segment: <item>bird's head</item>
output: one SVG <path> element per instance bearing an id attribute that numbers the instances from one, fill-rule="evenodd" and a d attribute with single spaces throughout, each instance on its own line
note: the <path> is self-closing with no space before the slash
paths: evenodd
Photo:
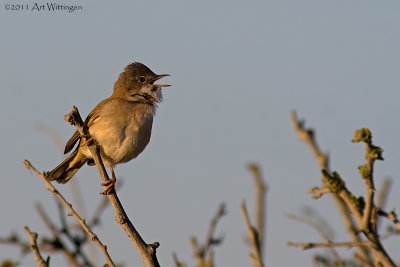
<path id="1" fill-rule="evenodd" d="M 159 84 L 155 83 L 157 80 L 170 75 L 166 74 L 158 75 L 151 71 L 148 67 L 143 64 L 138 62 L 130 63 L 119 76 L 118 80 L 115 82 L 113 96 L 117 97 L 121 97 L 129 101 L 133 102 L 144 103 L 154 105 L 162 101 L 162 95 L 161 91 L 162 87 L 167 87 L 171 85 L 165 84 Z"/>

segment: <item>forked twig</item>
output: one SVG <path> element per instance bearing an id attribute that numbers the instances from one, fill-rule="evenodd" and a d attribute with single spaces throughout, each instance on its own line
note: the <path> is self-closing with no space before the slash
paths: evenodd
<path id="1" fill-rule="evenodd" d="M 205 243 L 206 244 L 202 245 L 198 244 L 197 240 L 193 235 L 190 239 L 191 246 L 194 252 L 194 256 L 199 266 L 206 266 L 210 267 L 214 266 L 214 251 L 210 248 L 214 245 L 220 244 L 222 241 L 222 237 L 218 238 L 214 237 L 215 232 L 217 224 L 222 217 L 226 214 L 226 207 L 225 203 L 221 203 L 216 213 L 210 222 L 210 224 Z M 180 262 L 175 261 L 176 264 Z"/>
<path id="2" fill-rule="evenodd" d="M 29 238 L 30 242 L 30 248 L 32 251 L 34 255 L 36 261 L 38 265 L 38 267 L 48 267 L 49 265 L 49 258 L 45 261 L 41 255 L 37 245 L 37 237 L 38 237 L 37 233 L 31 232 L 27 225 L 24 228 Z"/>
<path id="3" fill-rule="evenodd" d="M 95 233 L 88 227 L 84 219 L 81 218 L 76 212 L 73 208 L 71 204 L 66 200 L 45 177 L 42 172 L 41 174 L 36 168 L 35 169 L 28 160 L 24 160 L 24 164 L 26 168 L 33 171 L 36 175 L 40 177 L 45 184 L 47 189 L 51 191 L 63 204 L 68 210 L 71 215 L 77 220 L 85 231 L 89 236 L 98 246 L 103 253 L 104 256 L 106 260 L 110 267 L 115 266 L 115 265 L 112 260 L 107 251 L 107 247 L 103 245 L 103 244 L 99 239 Z"/>
<path id="4" fill-rule="evenodd" d="M 241 204 L 241 211 L 247 228 L 249 240 L 250 240 L 252 251 L 249 255 L 255 267 L 263 267 L 264 265 L 262 261 L 260 247 L 259 239 L 257 229 L 251 224 L 248 213 L 246 207 L 245 201 L 243 200 Z"/>

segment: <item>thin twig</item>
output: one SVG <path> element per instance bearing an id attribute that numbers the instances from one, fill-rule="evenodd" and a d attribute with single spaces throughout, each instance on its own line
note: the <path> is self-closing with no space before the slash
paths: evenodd
<path id="1" fill-rule="evenodd" d="M 210 225 L 209 230 L 207 236 L 206 242 L 204 248 L 204 254 L 206 255 L 209 251 L 212 245 L 214 245 L 220 243 L 222 240 L 222 238 L 215 238 L 214 235 L 216 228 L 217 224 L 221 218 L 225 215 L 226 215 L 226 207 L 225 203 L 221 203 L 215 215 L 211 221 L 210 220 Z"/>
<path id="2" fill-rule="evenodd" d="M 106 260 L 110 267 L 115 267 L 115 265 L 112 260 L 107 251 L 107 247 L 103 245 L 103 244 L 99 239 L 95 233 L 88 227 L 84 219 L 81 218 L 72 207 L 72 206 L 61 194 L 58 190 L 56 190 L 54 186 L 47 180 L 43 174 L 39 172 L 36 168 L 34 168 L 28 160 L 24 160 L 24 164 L 26 168 L 33 171 L 36 175 L 40 177 L 45 184 L 46 185 L 46 189 L 50 190 L 64 205 L 72 216 L 79 222 L 82 227 L 93 241 L 94 241 L 103 253 L 104 256 Z"/>
<path id="3" fill-rule="evenodd" d="M 367 191 L 366 194 L 366 202 L 364 212 L 363 221 L 361 227 L 364 231 L 369 231 L 373 230 L 370 228 L 374 228 L 376 227 L 375 223 L 376 223 L 375 219 L 376 217 L 372 215 L 375 210 L 374 198 L 375 192 L 374 179 L 373 175 L 374 171 L 374 159 L 371 159 L 373 158 L 367 156 L 367 162 L 366 166 L 368 169 L 369 174 L 366 178 L 365 176 L 364 179 Z M 367 143 L 366 146 L 366 154 L 369 155 L 370 147 Z"/>
<path id="4" fill-rule="evenodd" d="M 57 249 L 62 251 L 65 257 L 71 265 L 77 267 L 81 267 L 81 265 L 78 261 L 74 254 L 68 248 L 62 240 L 60 234 L 59 236 L 59 231 L 48 215 L 40 204 L 41 203 L 37 203 L 36 202 L 35 207 L 39 215 L 45 224 L 51 232 L 54 240 L 57 240 Z"/>
<path id="5" fill-rule="evenodd" d="M 326 247 L 346 247 L 348 248 L 362 246 L 366 247 L 370 247 L 371 243 L 367 241 L 363 241 L 365 242 L 335 242 L 315 243 L 311 242 L 305 243 L 287 242 L 287 246 L 300 247 L 304 250 L 315 248 Z"/>
<path id="6" fill-rule="evenodd" d="M 378 213 L 379 216 L 385 217 L 394 223 L 398 231 L 399 229 L 400 231 L 400 222 L 397 216 L 397 215 L 394 210 L 390 211 L 391 212 L 386 212 L 382 210 L 379 210 Z"/>
<path id="7" fill-rule="evenodd" d="M 5 238 L 6 237 L 0 237 L 0 244 L 4 244 L 17 246 L 21 248 L 22 250 L 22 254 L 24 254 L 29 251 L 30 251 L 30 245 L 28 242 L 22 241 L 20 239 L 17 234 L 12 233 L 9 237 Z"/>
<path id="8" fill-rule="evenodd" d="M 378 191 L 377 197 L 376 206 L 377 211 L 383 210 L 385 207 L 389 196 L 390 190 L 392 186 L 392 179 L 387 177 L 383 179 L 383 180 Z M 377 228 L 378 227 L 379 227 L 381 223 L 380 224 L 382 216 L 378 216 L 376 219 Z"/>
<path id="9" fill-rule="evenodd" d="M 72 243 L 73 243 L 75 247 L 75 251 L 74 254 L 79 255 L 83 261 L 83 262 L 86 267 L 90 267 L 95 266 L 89 260 L 88 256 L 85 254 L 84 250 L 81 249 L 82 245 L 86 242 L 88 236 L 80 226 L 80 228 L 83 232 L 83 236 L 77 235 L 73 235 L 70 230 L 70 228 L 67 223 L 67 219 L 65 213 L 64 207 L 62 203 L 57 199 L 56 198 L 57 206 L 59 211 L 59 215 L 61 223 L 61 227 L 62 227 L 60 232 Z"/>
<path id="10" fill-rule="evenodd" d="M 258 241 L 259 240 L 257 231 L 255 227 L 251 224 L 246 207 L 245 201 L 243 200 L 241 204 L 241 209 L 242 215 L 244 219 L 248 233 L 248 236 L 251 244 L 252 252 L 250 253 L 250 257 L 255 267 L 263 267 L 264 265 L 262 261 L 261 255 L 260 252 L 260 245 Z"/>
<path id="11" fill-rule="evenodd" d="M 315 139 L 315 134 L 313 129 L 309 128 L 305 128 L 304 123 L 305 122 L 298 119 L 295 111 L 291 111 L 291 120 L 294 128 L 298 135 L 299 139 L 307 144 L 308 144 L 315 156 L 321 169 L 324 169 L 329 170 L 329 155 L 321 151 Z"/>
<path id="12" fill-rule="evenodd" d="M 204 255 L 204 251 L 198 243 L 196 238 L 193 236 L 189 239 L 190 243 L 194 252 L 193 257 L 194 255 L 194 258 L 197 262 L 198 266 L 201 267 L 205 265 L 206 264 L 206 260 Z"/>
<path id="13" fill-rule="evenodd" d="M 376 206 L 378 210 L 380 210 L 384 209 L 393 183 L 391 178 L 385 177 L 387 178 L 384 178 L 381 184 L 380 188 L 378 192 L 377 198 L 377 202 Z"/>
<path id="14" fill-rule="evenodd" d="M 183 262 L 179 261 L 178 257 L 177 257 L 176 253 L 173 253 L 173 258 L 175 265 L 175 267 L 186 267 L 186 266 Z"/>
<path id="15" fill-rule="evenodd" d="M 30 248 L 32 251 L 34 255 L 36 261 L 38 265 L 38 267 L 48 267 L 49 265 L 49 258 L 45 261 L 41 255 L 37 245 L 37 237 L 38 237 L 37 233 L 31 232 L 27 225 L 24 228 L 29 238 L 30 242 Z"/>
<path id="16" fill-rule="evenodd" d="M 260 250 L 260 257 L 262 258 L 265 251 L 264 248 L 265 239 L 265 235 L 266 213 L 266 195 L 267 187 L 263 180 L 260 168 L 257 164 L 252 163 L 248 165 L 248 167 L 252 174 L 254 183 L 255 199 L 255 205 L 254 218 L 255 226 L 257 230 L 258 234 Z"/>
<path id="17" fill-rule="evenodd" d="M 222 217 L 226 214 L 226 207 L 225 203 L 221 203 L 216 213 L 210 222 L 209 229 L 206 238 L 205 244 L 203 245 L 198 244 L 197 240 L 193 235 L 190 239 L 190 243 L 194 252 L 194 257 L 197 262 L 198 266 L 207 266 L 209 267 L 214 266 L 214 252 L 211 248 L 215 245 L 222 243 L 222 237 L 216 238 L 214 236 L 217 224 Z"/>
<path id="18" fill-rule="evenodd" d="M 332 243 L 332 242 L 328 236 L 322 228 L 318 225 L 312 221 L 302 217 L 297 216 L 293 214 L 287 214 L 286 216 L 291 219 L 304 223 L 308 225 L 318 232 L 323 239 L 328 243 Z M 335 259 L 338 265 L 336 266 L 341 266 L 343 267 L 340 257 L 337 251 L 332 247 L 330 247 L 330 251 Z"/>

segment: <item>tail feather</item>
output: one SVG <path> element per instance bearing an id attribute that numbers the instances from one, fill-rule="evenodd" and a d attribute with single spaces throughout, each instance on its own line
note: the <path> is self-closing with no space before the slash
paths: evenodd
<path id="1" fill-rule="evenodd" d="M 46 179 L 50 181 L 56 180 L 59 183 L 65 183 L 69 181 L 73 176 L 88 160 L 88 158 L 84 157 L 79 151 L 77 148 L 76 150 L 67 157 L 64 161 L 51 171 L 47 173 L 46 174 Z"/>

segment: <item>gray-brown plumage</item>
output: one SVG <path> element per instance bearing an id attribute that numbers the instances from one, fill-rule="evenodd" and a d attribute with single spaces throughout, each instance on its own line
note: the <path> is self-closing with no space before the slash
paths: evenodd
<path id="1" fill-rule="evenodd" d="M 141 63 L 136 62 L 128 65 L 120 75 L 114 86 L 113 94 L 108 98 L 100 102 L 90 113 L 85 121 L 88 127 L 89 133 L 100 149 L 100 153 L 104 164 L 110 167 L 114 181 L 115 179 L 113 168 L 116 164 L 126 162 L 136 157 L 144 150 L 150 139 L 153 120 L 156 111 L 157 105 L 162 99 L 161 88 L 170 85 L 164 84 L 155 84 L 154 82 L 168 75 L 156 75 L 151 70 Z M 66 144 L 64 153 L 69 153 L 78 142 L 77 148 L 59 165 L 54 169 L 46 174 L 47 180 L 54 180 L 60 183 L 65 183 L 72 178 L 75 173 L 86 163 L 90 165 L 94 164 L 92 157 L 87 145 L 82 143 L 79 132 L 77 130 Z"/>

